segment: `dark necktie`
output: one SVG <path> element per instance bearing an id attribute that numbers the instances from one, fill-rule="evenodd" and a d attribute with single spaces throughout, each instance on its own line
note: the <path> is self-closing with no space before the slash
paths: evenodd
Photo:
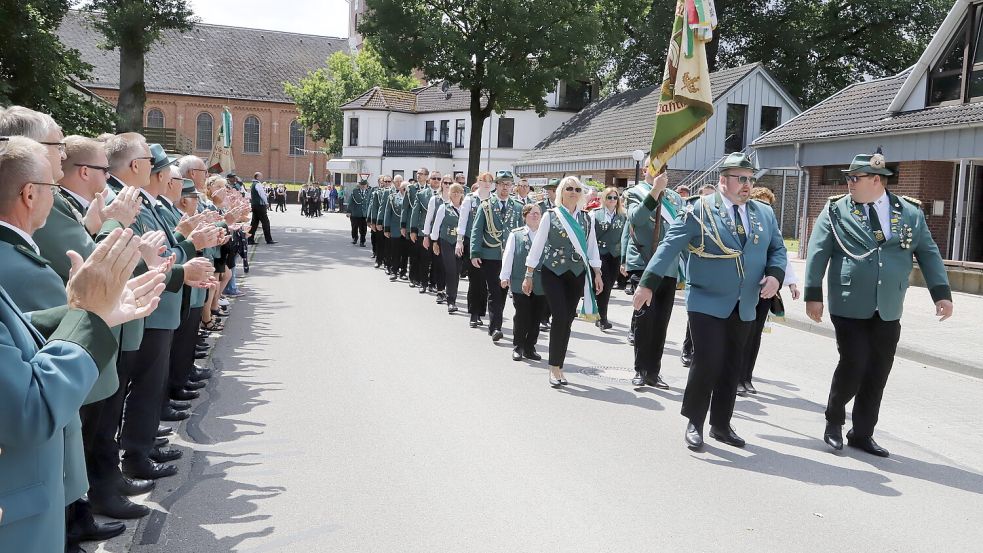
<path id="1" fill-rule="evenodd" d="M 884 243 L 886 239 L 880 223 L 878 214 L 875 208 L 875 204 L 873 202 L 867 204 L 867 212 L 870 228 L 878 244 Z"/>
<path id="2" fill-rule="evenodd" d="M 740 212 L 738 204 L 733 204 L 733 215 L 737 231 L 737 234 L 742 247 L 745 246 L 747 238 L 746 232 L 742 218 L 740 216 Z"/>
<path id="3" fill-rule="evenodd" d="M 503 219 L 505 218 L 506 210 L 505 211 L 506 206 L 506 202 L 501 200 L 500 205 L 500 214 Z"/>

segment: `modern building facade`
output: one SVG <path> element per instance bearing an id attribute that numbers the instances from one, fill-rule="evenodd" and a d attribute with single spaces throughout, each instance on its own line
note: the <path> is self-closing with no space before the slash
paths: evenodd
<path id="1" fill-rule="evenodd" d="M 233 118 L 233 154 L 238 175 L 248 177 L 259 170 L 267 180 L 281 182 L 305 182 L 312 162 L 317 180 L 325 179 L 327 156 L 319 151 L 324 145 L 310 138 L 297 120 L 299 114 L 294 103 L 284 92 L 284 82 L 297 82 L 310 71 L 323 67 L 327 58 L 335 51 L 348 51 L 348 39 L 197 23 L 190 32 L 165 31 L 146 56 L 145 73 L 147 96 L 144 117 L 144 132 L 151 141 L 162 143 L 172 153 L 191 153 L 207 158 L 217 135 L 223 107 L 229 107 Z M 115 105 L 119 92 L 119 53 L 98 48 L 103 37 L 88 21 L 88 14 L 71 10 L 57 32 L 63 43 L 81 52 L 82 59 L 93 66 L 90 79 L 82 85 Z"/>

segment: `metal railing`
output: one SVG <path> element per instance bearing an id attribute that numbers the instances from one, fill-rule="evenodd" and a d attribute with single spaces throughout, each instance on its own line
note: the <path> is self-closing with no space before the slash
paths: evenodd
<path id="1" fill-rule="evenodd" d="M 388 157 L 417 157 L 452 158 L 452 144 L 449 142 L 418 140 L 385 140 L 383 143 L 383 156 Z"/>
<path id="2" fill-rule="evenodd" d="M 190 138 L 185 136 L 178 132 L 173 128 L 158 128 L 144 127 L 141 132 L 146 138 L 148 143 L 158 143 L 169 153 L 185 155 L 191 154 L 194 146 L 194 141 Z"/>
<path id="3" fill-rule="evenodd" d="M 701 186 L 706 183 L 716 184 L 719 178 L 720 167 L 730 154 L 726 154 L 721 158 L 708 167 L 690 173 L 681 181 L 673 186 L 686 186 L 692 190 Z M 740 152 L 753 158 L 754 153 L 751 147 L 749 146 Z"/>

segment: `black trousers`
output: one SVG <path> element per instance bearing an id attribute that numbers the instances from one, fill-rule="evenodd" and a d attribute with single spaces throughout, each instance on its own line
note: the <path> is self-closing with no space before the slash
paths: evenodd
<path id="1" fill-rule="evenodd" d="M 901 331 L 900 321 L 883 321 L 876 312 L 873 317 L 866 319 L 853 319 L 831 315 L 831 319 L 834 326 L 840 359 L 833 376 L 825 417 L 829 423 L 841 425 L 845 423 L 845 405 L 854 398 L 852 422 L 855 438 L 871 437 L 878 421 L 879 411 L 884 389 L 891 371 Z"/>
<path id="2" fill-rule="evenodd" d="M 746 383 L 751 382 L 754 369 L 760 348 L 762 334 L 772 305 L 772 298 L 767 299 L 759 299 L 756 309 L 756 318 L 748 338 L 748 342 L 745 348 L 744 362 L 741 374 L 740 382 Z"/>
<path id="3" fill-rule="evenodd" d="M 166 407 L 170 398 L 169 391 L 183 388 L 189 377 L 194 366 L 195 346 L 197 342 L 197 331 L 200 324 L 203 307 L 190 308 L 188 316 L 174 332 L 171 348 L 167 386 L 162 402 L 162 408 Z"/>
<path id="4" fill-rule="evenodd" d="M 115 494 L 114 487 L 120 475 L 119 470 L 119 449 L 116 440 L 116 431 L 118 427 L 119 418 L 113 419 L 109 414 L 109 401 L 111 397 L 103 400 L 82 406 L 80 410 L 80 415 L 82 426 L 82 436 L 87 475 L 90 486 L 90 490 L 103 491 L 103 495 L 110 492 Z"/>
<path id="5" fill-rule="evenodd" d="M 600 321 L 608 321 L 608 306 L 611 294 L 616 278 L 619 273 L 619 260 L 609 253 L 605 253 L 600 256 L 602 264 L 602 279 L 604 287 L 601 293 L 597 295 L 598 314 L 600 315 Z"/>
<path id="6" fill-rule="evenodd" d="M 123 460 L 139 461 L 147 458 L 152 451 L 161 414 L 161 398 L 163 394 L 169 370 L 169 359 L 173 330 L 149 329 L 144 330 L 143 340 L 140 349 L 134 352 L 123 352 L 130 358 L 126 363 L 129 388 L 122 406 L 122 424 L 120 432 L 120 447 L 123 452 Z M 121 390 L 123 385 L 121 377 Z"/>
<path id="7" fill-rule="evenodd" d="M 445 279 L 446 301 L 447 306 L 456 305 L 457 299 L 458 287 L 460 280 L 459 275 L 461 270 L 462 258 L 457 257 L 455 253 L 455 244 L 442 239 L 439 242 L 440 256 L 444 274 L 450 277 Z"/>
<path id="8" fill-rule="evenodd" d="M 738 382 L 742 365 L 743 353 L 753 322 L 740 320 L 737 306 L 726 319 L 692 311 L 688 313 L 694 341 L 695 350 L 683 399 L 681 413 L 698 427 L 703 425 L 709 410 L 711 426 L 725 429 L 729 427 L 733 413 Z"/>
<path id="9" fill-rule="evenodd" d="M 513 292 L 512 297 L 515 310 L 513 318 L 513 347 L 519 349 L 524 353 L 530 353 L 535 351 L 540 331 L 539 327 L 543 310 L 543 306 L 546 302 L 545 296 L 532 294 L 528 296 L 521 292 Z"/>
<path id="10" fill-rule="evenodd" d="M 467 271 L 467 275 L 469 284 L 467 296 L 467 305 L 469 314 L 473 317 L 478 317 L 483 316 L 487 313 L 488 291 L 487 283 L 480 268 L 476 268 L 471 262 L 467 238 L 465 237 L 463 262 Z"/>
<path id="11" fill-rule="evenodd" d="M 364 245 L 365 241 L 367 227 L 366 218 L 364 217 L 350 217 L 351 229 L 351 235 L 353 243 L 360 238 L 360 244 Z"/>
<path id="12" fill-rule="evenodd" d="M 488 291 L 488 300 L 489 332 L 497 330 L 501 330 L 503 322 L 503 316 L 508 290 L 501 287 L 499 278 L 502 265 L 502 260 L 486 259 L 482 259 L 480 270 L 484 278 Z"/>
<path id="13" fill-rule="evenodd" d="M 286 196 L 277 196 L 276 211 L 285 212 L 286 210 Z"/>
<path id="14" fill-rule="evenodd" d="M 422 286 L 431 286 L 435 287 L 435 272 L 436 268 L 434 263 L 432 250 L 424 247 L 423 244 L 424 237 L 422 233 L 417 233 L 417 242 L 413 245 L 417 252 L 417 256 L 419 269 L 419 281 Z"/>
<path id="15" fill-rule="evenodd" d="M 562 368 L 567 350 L 573 321 L 576 316 L 576 311 L 584 292 L 584 282 L 586 271 L 576 276 L 571 270 L 558 275 L 547 269 L 541 269 L 542 283 L 547 303 L 552 314 L 552 320 L 549 337 L 549 365 Z"/>
<path id="16" fill-rule="evenodd" d="M 273 242 L 270 231 L 270 223 L 267 211 L 268 206 L 256 206 L 252 208 L 252 218 L 250 228 L 248 234 L 251 239 L 256 240 L 255 233 L 261 223 L 265 239 L 267 243 Z"/>
<path id="17" fill-rule="evenodd" d="M 682 355 L 691 359 L 693 355 L 694 351 L 693 343 L 690 328 L 688 320 L 687 323 L 686 330 L 682 348 Z"/>
<path id="18" fill-rule="evenodd" d="M 429 284 L 439 291 L 444 291 L 446 287 L 445 268 L 443 262 L 442 256 L 433 253 L 433 241 L 431 241 L 431 247 L 426 251 L 430 261 L 430 280 Z M 455 277 L 460 273 L 454 273 Z M 451 253 L 453 253 L 453 247 Z"/>
<path id="19" fill-rule="evenodd" d="M 409 238 L 410 232 L 407 228 L 407 235 L 404 239 L 406 246 L 408 265 L 408 273 L 410 282 L 419 283 L 422 281 L 422 274 L 420 260 L 421 247 L 420 238 L 415 243 Z"/>
<path id="20" fill-rule="evenodd" d="M 659 375 L 661 370 L 661 364 L 668 326 L 671 316 L 674 303 L 677 280 L 673 278 L 664 278 L 653 292 L 653 297 L 650 305 L 633 312 L 635 371 L 642 375 L 653 379 Z"/>
<path id="21" fill-rule="evenodd" d="M 408 248 L 409 240 L 402 237 L 398 232 L 390 237 L 387 249 L 390 273 L 395 274 L 406 275 L 407 271 L 408 253 Z"/>

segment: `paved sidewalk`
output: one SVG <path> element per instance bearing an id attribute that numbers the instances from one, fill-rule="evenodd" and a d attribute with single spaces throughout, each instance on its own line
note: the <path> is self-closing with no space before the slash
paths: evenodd
<path id="1" fill-rule="evenodd" d="M 935 314 L 934 306 L 927 288 L 912 286 L 907 292 L 902 319 L 902 331 L 898 349 L 898 356 L 927 365 L 933 365 L 983 379 L 983 337 L 979 333 L 983 327 L 983 296 L 961 293 L 953 293 L 954 316 L 940 324 Z M 806 316 L 804 301 L 791 301 L 786 288 L 783 294 L 786 310 L 785 324 L 792 327 L 833 337 L 834 331 L 828 313 L 828 304 L 822 323 L 818 325 Z M 793 264 L 800 281 L 800 288 L 805 275 L 805 261 L 794 259 Z"/>

